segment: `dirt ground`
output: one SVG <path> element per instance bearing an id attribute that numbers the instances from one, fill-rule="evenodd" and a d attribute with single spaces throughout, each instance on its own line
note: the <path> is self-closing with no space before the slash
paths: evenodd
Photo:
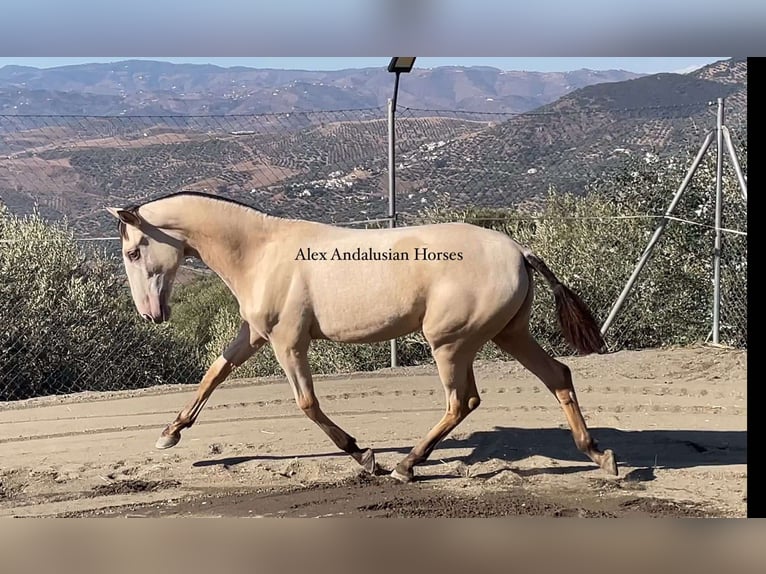
<path id="1" fill-rule="evenodd" d="M 190 399 L 196 385 L 115 393 L 90 393 L 0 404 L 0 516 L 94 516 L 139 517 L 182 516 L 312 517 L 332 516 L 383 517 L 583 516 L 608 517 L 636 516 L 742 517 L 746 516 L 746 352 L 702 346 L 693 348 L 639 351 L 563 359 L 572 369 L 582 409 L 595 439 L 616 452 L 621 476 L 609 477 L 576 450 L 560 407 L 539 381 L 515 362 L 476 364 L 476 378 L 483 397 L 481 406 L 438 446 L 427 463 L 416 468 L 416 481 L 403 486 L 387 476 L 366 476 L 351 458 L 340 452 L 296 407 L 284 379 L 229 381 L 215 391 L 194 427 L 185 430 L 180 444 L 164 452 L 153 448 L 160 431 Z M 331 377 L 317 377 L 316 387 L 324 410 L 365 447 L 373 447 L 380 467 L 391 469 L 440 417 L 444 409 L 444 395 L 433 367 L 419 367 Z"/>

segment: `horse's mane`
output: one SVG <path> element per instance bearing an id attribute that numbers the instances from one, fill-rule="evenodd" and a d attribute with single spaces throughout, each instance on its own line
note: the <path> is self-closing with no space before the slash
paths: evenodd
<path id="1" fill-rule="evenodd" d="M 138 207 L 171 198 L 182 196 L 186 196 L 199 197 L 212 200 L 224 202 L 241 206 L 256 211 L 254 207 L 236 200 L 216 195 L 201 192 L 189 191 L 182 191 L 174 193 L 168 195 L 156 198 L 146 202 Z"/>
<path id="2" fill-rule="evenodd" d="M 188 196 L 197 197 L 233 204 L 266 215 L 267 214 L 258 210 L 251 206 L 236 200 L 216 195 L 201 192 L 189 191 L 182 191 L 155 198 L 141 204 L 133 204 L 124 209 L 136 213 L 142 207 L 149 204 L 171 198 L 182 196 Z M 121 237 L 126 238 L 126 233 L 125 224 L 121 221 L 118 221 L 118 227 Z"/>

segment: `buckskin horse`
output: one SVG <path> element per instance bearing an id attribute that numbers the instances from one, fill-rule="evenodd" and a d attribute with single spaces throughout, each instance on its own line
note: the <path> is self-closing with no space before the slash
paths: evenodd
<path id="1" fill-rule="evenodd" d="M 429 345 L 446 395 L 446 414 L 395 467 L 390 475 L 403 483 L 414 479 L 414 467 L 427 459 L 438 443 L 481 404 L 472 366 L 477 352 L 490 340 L 516 359 L 545 384 L 562 406 L 577 448 L 609 474 L 618 474 L 612 450 L 601 451 L 590 435 L 580 409 L 568 366 L 549 355 L 528 332 L 533 296 L 533 269 L 542 275 L 553 291 L 560 328 L 566 340 L 581 354 L 602 352 L 605 346 L 597 324 L 582 299 L 560 281 L 540 257 L 505 234 L 464 223 L 446 223 L 384 229 L 347 229 L 317 222 L 274 217 L 234 201 L 203 193 L 181 192 L 133 206 L 106 209 L 119 220 L 123 259 L 136 311 L 146 319 L 160 324 L 170 318 L 169 298 L 177 270 L 186 256 L 198 257 L 225 282 L 237 300 L 242 321 L 238 333 L 203 376 L 194 398 L 162 432 L 155 446 L 161 449 L 176 446 L 184 429 L 192 426 L 214 389 L 264 344 L 270 343 L 290 385 L 298 407 L 327 434 L 334 444 L 372 474 L 379 470 L 372 449 L 361 449 L 353 438 L 324 413 L 315 392 L 307 354 L 312 338 L 349 343 L 371 343 L 397 338 L 420 329 Z"/>

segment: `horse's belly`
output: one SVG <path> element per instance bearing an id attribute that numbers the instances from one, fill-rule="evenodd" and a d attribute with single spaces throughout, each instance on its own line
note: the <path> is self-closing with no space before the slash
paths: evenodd
<path id="1" fill-rule="evenodd" d="M 315 331 L 313 335 L 337 341 L 360 342 L 380 341 L 401 336 L 420 328 L 424 310 L 425 294 L 418 284 L 393 281 L 386 281 L 370 272 L 365 281 L 363 272 L 345 276 L 342 281 L 331 281 L 324 285 L 314 285 L 311 291 L 311 306 L 315 319 Z"/>

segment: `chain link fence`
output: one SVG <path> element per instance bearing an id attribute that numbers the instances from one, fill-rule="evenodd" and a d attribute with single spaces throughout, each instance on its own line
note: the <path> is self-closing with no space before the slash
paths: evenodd
<path id="1" fill-rule="evenodd" d="M 387 127 L 384 107 L 374 109 L 233 116 L 50 117 L 0 116 L 0 401 L 89 390 L 111 390 L 196 382 L 236 330 L 237 314 L 231 294 L 197 262 L 189 261 L 181 271 L 175 292 L 174 321 L 158 326 L 143 323 L 133 308 L 122 269 L 115 223 L 103 207 L 132 205 L 181 190 L 202 191 L 232 198 L 274 215 L 365 227 L 388 226 Z M 707 132 L 715 126 L 715 114 L 704 101 L 669 107 L 576 110 L 515 115 L 401 108 L 397 114 L 396 178 L 399 225 L 460 220 L 504 231 L 535 248 L 562 279 L 582 294 L 599 321 L 605 320 Z M 707 339 L 712 325 L 715 155 L 711 150 L 684 194 L 665 233 L 606 337 L 611 350 L 694 343 Z M 721 343 L 740 348 L 747 347 L 747 211 L 730 164 L 725 161 L 721 291 Z M 311 361 L 317 373 L 388 367 L 388 344 L 357 346 L 316 342 Z M 557 354 L 571 353 L 557 332 L 549 289 L 538 280 L 533 329 L 545 347 Z M 429 361 L 428 345 L 416 334 L 399 341 L 400 365 Z M 239 376 L 280 373 L 278 365 L 267 348 L 234 373 Z M 746 119 L 733 113 L 726 121 L 745 171 Z M 492 359 L 501 355 L 488 345 L 480 357 Z"/>
<path id="2" fill-rule="evenodd" d="M 142 202 L 180 190 L 211 192 L 242 201 L 273 215 L 336 222 L 373 219 L 386 216 L 387 172 L 387 121 L 383 108 L 322 112 L 298 112 L 249 116 L 50 117 L 0 116 L 0 190 L 4 203 L 15 213 L 29 213 L 35 205 L 44 218 L 56 219 L 67 217 L 79 236 L 113 235 L 114 224 L 102 206 Z M 434 137 L 456 138 L 467 133 L 479 131 L 487 123 L 448 118 L 402 119 L 407 128 L 399 141 L 401 149 L 414 149 L 430 143 Z"/>

